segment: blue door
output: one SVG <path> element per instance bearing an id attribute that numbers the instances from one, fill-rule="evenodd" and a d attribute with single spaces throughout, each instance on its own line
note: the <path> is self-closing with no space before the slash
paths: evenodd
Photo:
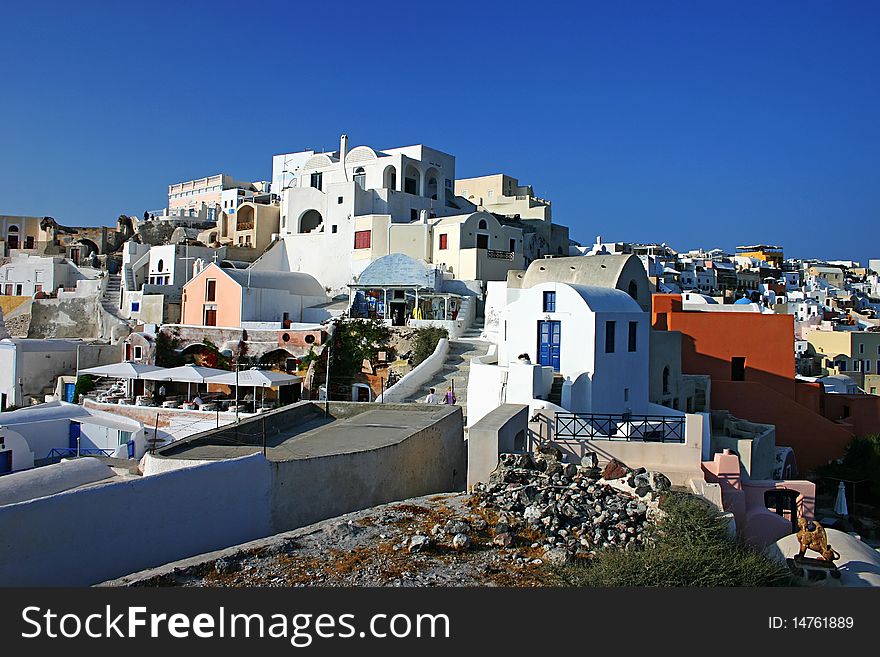
<path id="1" fill-rule="evenodd" d="M 559 371 L 560 367 L 561 321 L 538 321 L 538 352 L 540 365 L 545 366 L 551 366 L 555 371 Z"/>
<path id="2" fill-rule="evenodd" d="M 0 475 L 10 473 L 12 470 L 12 451 L 10 450 L 0 452 Z"/>
<path id="3" fill-rule="evenodd" d="M 64 383 L 64 401 L 74 403 L 75 401 L 74 395 L 75 391 L 75 383 Z"/>
<path id="4" fill-rule="evenodd" d="M 69 448 L 74 451 L 75 455 L 78 446 L 78 442 L 80 437 L 81 427 L 79 423 L 75 422 L 71 422 L 69 426 Z"/>

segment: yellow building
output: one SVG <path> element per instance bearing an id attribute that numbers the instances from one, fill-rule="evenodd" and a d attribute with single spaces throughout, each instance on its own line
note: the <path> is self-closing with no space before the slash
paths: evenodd
<path id="1" fill-rule="evenodd" d="M 509 216 L 518 215 L 523 219 L 538 219 L 551 222 L 551 201 L 536 197 L 531 186 L 519 184 L 517 179 L 504 174 L 491 175 L 456 180 L 454 186 L 455 194 L 488 211 Z"/>
<path id="2" fill-rule="evenodd" d="M 0 215 L 0 241 L 3 247 L 2 255 L 13 255 L 14 251 L 30 252 L 32 254 L 42 251 L 45 247 L 46 243 L 52 240 L 51 229 L 44 230 L 41 226 L 44 217 Z"/>
<path id="3" fill-rule="evenodd" d="M 249 202 L 244 202 L 238 208 L 235 214 L 229 215 L 225 212 L 221 213 L 217 226 L 199 233 L 198 240 L 207 245 L 213 245 L 252 248 L 261 253 L 271 244 L 273 235 L 279 233 L 280 219 L 280 207 L 276 205 L 271 205 Z"/>
<path id="4" fill-rule="evenodd" d="M 829 374 L 847 374 L 860 386 L 871 392 L 870 387 L 874 386 L 876 395 L 876 375 L 880 373 L 880 332 L 862 331 L 840 331 L 813 329 L 807 329 L 804 336 L 821 359 L 823 372 Z"/>
<path id="5" fill-rule="evenodd" d="M 784 260 L 783 249 L 781 246 L 764 245 L 753 245 L 749 246 L 737 246 L 738 256 L 755 258 L 769 263 L 775 267 L 780 268 Z"/>

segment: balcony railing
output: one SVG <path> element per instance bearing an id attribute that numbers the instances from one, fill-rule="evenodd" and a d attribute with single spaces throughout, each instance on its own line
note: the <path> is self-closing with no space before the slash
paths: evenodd
<path id="1" fill-rule="evenodd" d="M 91 448 L 62 448 L 53 448 L 46 457 L 51 460 L 81 456 L 100 456 L 113 457 L 114 451 L 109 449 Z"/>
<path id="2" fill-rule="evenodd" d="M 685 443 L 685 417 L 678 416 L 651 415 L 556 413 L 555 420 L 555 439 L 598 440 L 641 442 Z"/>
<path id="3" fill-rule="evenodd" d="M 489 259 L 507 260 L 512 261 L 514 260 L 514 251 L 507 251 L 493 250 L 489 249 L 491 250 L 487 250 L 487 255 Z"/>

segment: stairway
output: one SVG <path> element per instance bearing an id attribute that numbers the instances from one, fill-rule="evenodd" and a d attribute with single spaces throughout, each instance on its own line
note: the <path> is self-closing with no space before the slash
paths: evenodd
<path id="1" fill-rule="evenodd" d="M 547 401 L 548 401 L 558 406 L 562 406 L 561 401 L 561 397 L 564 381 L 564 377 L 556 372 L 553 377 L 553 382 Z"/>
<path id="2" fill-rule="evenodd" d="M 121 319 L 125 319 L 120 310 L 121 300 L 121 277 L 119 274 L 110 275 L 102 295 L 101 303 L 103 308 L 110 314 Z"/>
<path id="3" fill-rule="evenodd" d="M 406 398 L 403 402 L 416 402 L 423 401 L 428 392 L 428 388 L 434 388 L 438 396 L 444 398 L 447 388 L 452 384 L 458 405 L 462 406 L 464 415 L 467 415 L 467 389 L 471 358 L 486 355 L 489 343 L 480 339 L 483 328 L 483 320 L 479 319 L 461 336 L 450 340 L 447 358 L 441 370 L 417 394 Z"/>

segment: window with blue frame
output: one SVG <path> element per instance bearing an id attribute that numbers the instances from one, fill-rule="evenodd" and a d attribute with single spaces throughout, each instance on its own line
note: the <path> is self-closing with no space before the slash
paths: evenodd
<path id="1" fill-rule="evenodd" d="M 545 291 L 543 294 L 543 312 L 556 312 L 556 295 L 555 291 Z"/>

